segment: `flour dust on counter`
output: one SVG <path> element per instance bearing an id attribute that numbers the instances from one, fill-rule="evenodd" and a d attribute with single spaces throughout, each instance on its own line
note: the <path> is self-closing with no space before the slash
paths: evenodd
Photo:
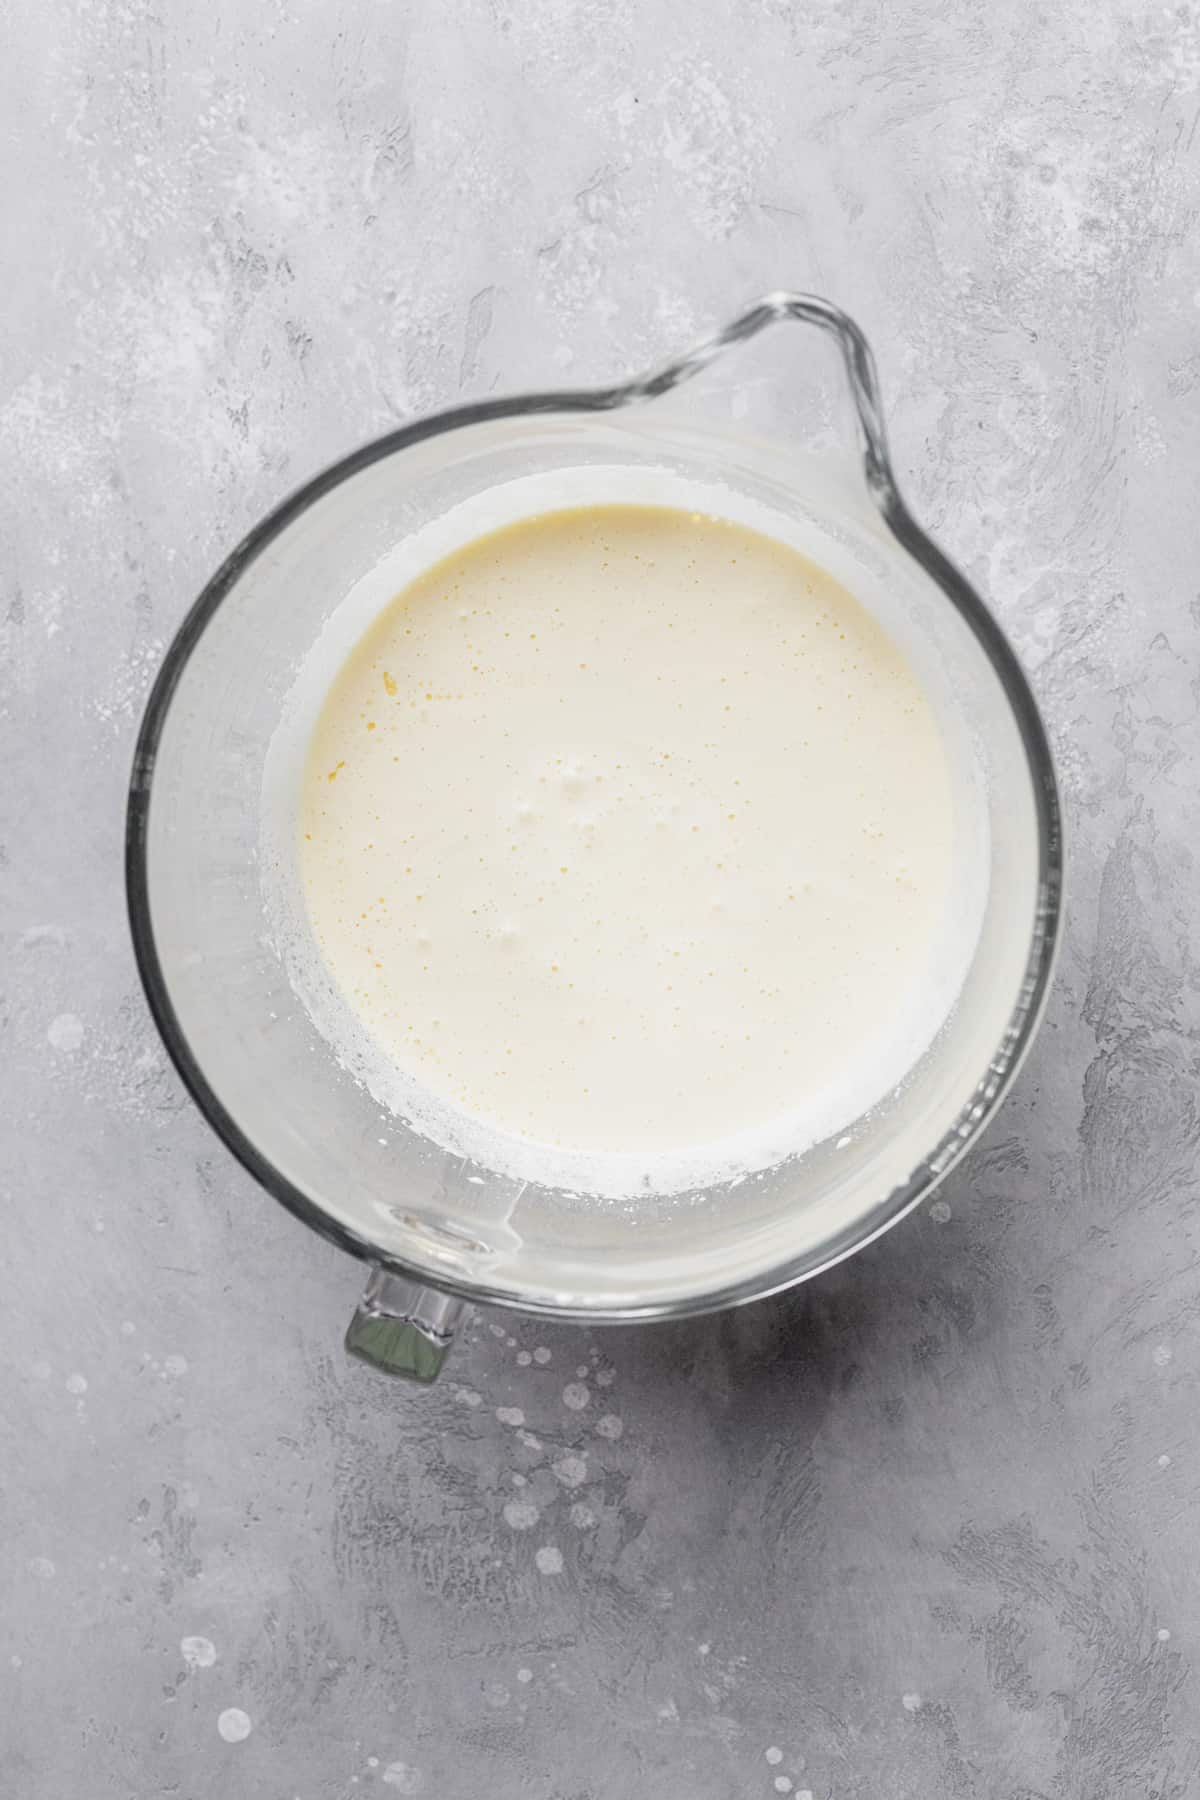
<path id="1" fill-rule="evenodd" d="M 338 992 L 385 1057 L 449 1111 L 497 1133 L 496 1167 L 507 1143 L 544 1144 L 582 1159 L 630 1152 L 647 1158 L 666 1190 L 703 1166 L 703 1146 L 724 1145 L 727 1165 L 763 1166 L 771 1144 L 803 1145 L 858 1117 L 902 1076 L 941 1022 L 924 1005 L 950 888 L 954 825 L 950 778 L 937 718 L 898 645 L 840 584 L 793 548 L 737 522 L 666 506 L 607 504 L 548 511 L 473 540 L 417 577 L 376 618 L 333 678 L 312 735 L 299 810 L 299 867 L 311 930 Z"/>

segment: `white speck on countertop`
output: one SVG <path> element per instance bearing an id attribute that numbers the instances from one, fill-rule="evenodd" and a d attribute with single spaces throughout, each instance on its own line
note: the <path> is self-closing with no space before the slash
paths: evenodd
<path id="1" fill-rule="evenodd" d="M 217 1659 L 217 1652 L 211 1640 L 203 1636 L 186 1636 L 181 1640 L 180 1649 L 185 1662 L 189 1667 L 205 1669 L 214 1665 Z"/>
<path id="2" fill-rule="evenodd" d="M 57 1051 L 64 1054 L 73 1054 L 80 1049 L 84 1036 L 84 1027 L 79 1017 L 72 1013 L 64 1013 L 55 1017 L 49 1024 L 46 1034 L 48 1042 Z"/>
<path id="3" fill-rule="evenodd" d="M 82 1373 L 74 1372 L 66 1378 L 65 1386 L 68 1392 L 77 1397 L 83 1396 L 88 1391 L 88 1383 L 86 1378 Z"/>
<path id="4" fill-rule="evenodd" d="M 503 1506 L 503 1517 L 512 1530 L 522 1531 L 530 1529 L 537 1524 L 540 1517 L 540 1509 L 532 1501 L 518 1500 L 510 1500 Z"/>
<path id="5" fill-rule="evenodd" d="M 35 924 L 23 930 L 18 940 L 19 946 L 23 949 L 33 949 L 47 944 L 60 948 L 66 948 L 68 944 L 68 935 L 62 927 L 54 924 Z"/>
<path id="6" fill-rule="evenodd" d="M 772 1745 L 765 1750 L 764 1755 L 766 1761 L 772 1765 L 777 1765 L 783 1761 L 783 1753 L 780 1747 Z"/>
<path id="7" fill-rule="evenodd" d="M 501 1424 L 515 1428 L 523 1426 L 525 1422 L 525 1416 L 522 1409 L 515 1407 L 498 1407 L 495 1416 Z"/>
<path id="8" fill-rule="evenodd" d="M 239 1743 L 248 1738 L 252 1730 L 252 1721 L 245 1711 L 235 1706 L 222 1711 L 217 1720 L 217 1729 L 222 1739 L 229 1744 Z"/>
<path id="9" fill-rule="evenodd" d="M 384 1769 L 382 1777 L 383 1782 L 403 1794 L 414 1795 L 420 1791 L 423 1785 L 423 1775 L 419 1769 L 403 1761 L 398 1760 L 391 1763 Z"/>
<path id="10" fill-rule="evenodd" d="M 561 1551 L 556 1546 L 543 1546 L 536 1551 L 535 1562 L 538 1569 L 543 1575 L 555 1575 L 561 1573 L 564 1565 Z"/>
<path id="11" fill-rule="evenodd" d="M 1169 1365 L 1173 1358 L 1172 1348 L 1166 1344 L 1160 1344 L 1155 1347 L 1151 1358 L 1157 1367 L 1163 1368 Z"/>
<path id="12" fill-rule="evenodd" d="M 572 1410 L 581 1411 L 588 1406 L 590 1399 L 589 1389 L 582 1383 L 577 1382 L 568 1384 L 563 1390 L 562 1396 L 563 1404 Z"/>
<path id="13" fill-rule="evenodd" d="M 919 1710 L 922 1704 L 920 1693 L 910 1691 L 902 1695 L 902 1705 L 906 1711 L 915 1712 Z"/>

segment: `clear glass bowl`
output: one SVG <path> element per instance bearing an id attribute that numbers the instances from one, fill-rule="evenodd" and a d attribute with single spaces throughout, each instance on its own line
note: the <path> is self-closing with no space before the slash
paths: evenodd
<path id="1" fill-rule="evenodd" d="M 1047 993 L 1060 921 L 1062 854 L 1059 803 L 1046 734 L 1014 654 L 978 595 L 911 518 L 892 477 L 870 350 L 855 324 L 826 301 L 784 293 L 769 296 L 688 355 L 618 388 L 535 394 L 448 410 L 366 445 L 307 484 L 255 528 L 215 575 L 184 621 L 152 689 L 137 747 L 127 813 L 127 882 L 133 941 L 150 1006 L 177 1069 L 210 1124 L 256 1179 L 301 1220 L 375 1268 L 347 1343 L 369 1361 L 428 1380 L 437 1371 L 462 1298 L 594 1322 L 673 1317 L 745 1302 L 808 1278 L 872 1240 L 923 1199 L 988 1123 L 1029 1046 Z M 716 488 L 805 529 L 818 557 L 899 634 L 973 771 L 985 819 L 979 939 L 959 997 L 932 1045 L 896 1091 L 842 1135 L 748 1179 L 686 1194 L 614 1202 L 510 1180 L 449 1154 L 389 1116 L 340 1065 L 296 997 L 264 917 L 263 790 L 268 754 L 296 674 L 346 592 L 398 543 L 476 495 L 534 474 L 618 467 Z M 795 324 L 816 328 L 796 358 Z"/>

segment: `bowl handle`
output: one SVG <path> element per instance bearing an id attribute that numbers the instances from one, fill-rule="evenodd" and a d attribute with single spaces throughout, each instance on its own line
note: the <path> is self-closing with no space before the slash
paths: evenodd
<path id="1" fill-rule="evenodd" d="M 345 1338 L 346 1352 L 383 1372 L 428 1385 L 437 1379 L 466 1305 L 461 1300 L 376 1267 L 372 1271 Z"/>

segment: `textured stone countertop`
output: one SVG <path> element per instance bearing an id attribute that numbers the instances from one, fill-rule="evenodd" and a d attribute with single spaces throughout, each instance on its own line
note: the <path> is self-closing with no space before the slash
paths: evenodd
<path id="1" fill-rule="evenodd" d="M 1200 42 L 1192 4 L 787 4 L 785 0 L 465 0 L 460 4 L 16 0 L 5 31 L 0 678 L 4 1283 L 0 1320 L 0 1791 L 6 1800 L 351 1800 L 389 1793 L 510 1800 L 1142 1800 L 1200 1795 L 1200 1227 L 1197 1223 L 1200 706 Z M 1070 924 L 1041 1040 L 989 1136 L 928 1206 L 867 1252 L 790 1297 L 684 1327 L 589 1332 L 477 1317 L 438 1390 L 416 1394 L 344 1361 L 339 1344 L 360 1272 L 257 1191 L 188 1104 L 151 1028 L 128 948 L 120 875 L 125 781 L 143 695 L 192 596 L 241 533 L 289 488 L 361 439 L 463 395 L 628 372 L 778 284 L 816 289 L 852 309 L 875 342 L 901 474 L 917 511 L 988 594 L 1024 656 L 1055 737 L 1071 830 Z M 505 1521 L 521 1476 L 537 1524 Z"/>

